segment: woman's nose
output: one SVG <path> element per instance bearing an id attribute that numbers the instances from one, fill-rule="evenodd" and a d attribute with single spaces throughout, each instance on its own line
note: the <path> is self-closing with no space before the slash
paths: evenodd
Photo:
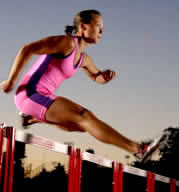
<path id="1" fill-rule="evenodd" d="M 104 33 L 103 32 L 103 29 L 100 29 L 100 34 Z"/>

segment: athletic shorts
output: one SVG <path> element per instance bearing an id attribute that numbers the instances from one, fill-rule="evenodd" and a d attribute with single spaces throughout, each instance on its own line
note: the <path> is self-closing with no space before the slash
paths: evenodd
<path id="1" fill-rule="evenodd" d="M 30 94 L 28 93 L 31 92 L 27 89 L 25 84 L 21 84 L 17 90 L 16 94 L 14 97 L 14 101 L 16 106 L 18 110 L 28 115 L 30 115 L 40 120 L 45 121 L 46 121 L 45 116 L 45 114 L 47 110 L 49 107 L 57 97 L 56 95 L 50 94 L 46 94 L 42 92 L 34 92 Z"/>

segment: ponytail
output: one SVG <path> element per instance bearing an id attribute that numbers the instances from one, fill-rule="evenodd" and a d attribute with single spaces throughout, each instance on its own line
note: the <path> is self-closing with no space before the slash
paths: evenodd
<path id="1" fill-rule="evenodd" d="M 68 35 L 74 35 L 72 34 L 76 33 L 77 29 L 75 26 L 68 26 L 68 24 L 65 28 L 65 33 Z"/>

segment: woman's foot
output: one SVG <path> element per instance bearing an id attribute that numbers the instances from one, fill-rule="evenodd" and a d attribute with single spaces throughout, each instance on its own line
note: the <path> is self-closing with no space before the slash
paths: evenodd
<path id="1" fill-rule="evenodd" d="M 21 112 L 19 112 L 19 114 L 21 118 L 21 124 L 25 129 L 29 128 L 29 126 L 36 123 L 40 123 L 41 121 L 37 119 L 30 115 L 27 115 Z"/>
<path id="2" fill-rule="evenodd" d="M 147 162 L 147 160 L 150 160 L 152 156 L 153 152 L 154 152 L 159 148 L 162 143 L 167 142 L 167 141 L 169 137 L 169 133 L 167 132 L 162 133 L 159 137 L 158 137 L 154 139 L 151 143 L 147 144 L 144 143 L 140 145 L 140 146 L 137 153 L 134 154 L 134 155 L 137 159 L 139 161 L 143 163 Z"/>

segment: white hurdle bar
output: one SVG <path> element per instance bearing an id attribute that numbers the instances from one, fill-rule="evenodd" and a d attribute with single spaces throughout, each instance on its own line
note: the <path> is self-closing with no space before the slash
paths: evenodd
<path id="1" fill-rule="evenodd" d="M 7 141 L 5 168 L 4 185 L 3 192 L 13 192 L 13 179 L 14 159 L 15 145 L 15 141 L 23 142 L 23 143 L 37 146 L 53 151 L 65 154 L 70 156 L 69 161 L 68 187 L 68 192 L 81 192 L 81 172 L 83 159 L 84 160 L 106 167 L 113 169 L 113 192 L 123 192 L 123 174 L 124 172 L 132 174 L 137 176 L 146 177 L 147 182 L 146 187 L 147 192 L 155 192 L 155 181 L 159 181 L 170 185 L 170 192 L 176 192 L 176 186 L 179 186 L 179 182 L 172 178 L 170 178 L 153 173 L 152 172 L 143 170 L 116 162 L 102 157 L 102 156 L 81 151 L 81 149 L 57 142 L 41 137 L 27 133 L 21 131 L 9 126 L 4 126 L 3 123 L 0 127 L 0 183 L 1 185 L 2 176 L 1 174 L 2 170 L 3 150 L 2 150 L 4 138 L 6 137 Z"/>

